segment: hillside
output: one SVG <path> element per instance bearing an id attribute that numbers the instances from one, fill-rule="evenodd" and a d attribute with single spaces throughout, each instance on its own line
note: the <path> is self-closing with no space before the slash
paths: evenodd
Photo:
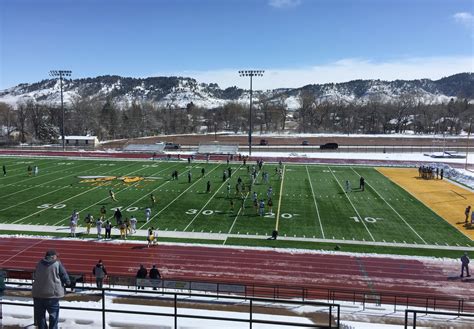
<path id="1" fill-rule="evenodd" d="M 161 77 L 135 78 L 115 76 L 100 76 L 93 78 L 64 80 L 64 97 L 66 104 L 79 95 L 88 98 L 94 98 L 99 100 L 112 99 L 119 105 L 127 106 L 134 101 L 141 101 L 150 102 L 162 107 L 184 107 L 191 102 L 200 107 L 207 108 L 216 108 L 224 105 L 229 102 L 248 102 L 249 96 L 248 90 L 233 87 L 222 89 L 216 84 L 200 83 L 193 78 L 183 77 Z M 371 100 L 375 100 L 383 102 L 391 102 L 406 94 L 419 100 L 423 103 L 443 103 L 452 98 L 474 99 L 474 73 L 460 73 L 437 80 L 422 79 L 418 80 L 398 80 L 392 81 L 370 80 L 357 80 L 341 83 L 314 84 L 292 89 L 278 89 L 263 91 L 257 90 L 254 94 L 256 98 L 264 98 L 274 101 L 283 100 L 291 111 L 299 107 L 298 98 L 302 92 L 314 93 L 318 101 L 341 102 L 358 102 L 365 103 Z M 0 91 L 0 101 L 13 105 L 33 99 L 43 104 L 58 104 L 60 100 L 60 90 L 59 81 L 55 79 L 49 79 L 29 84 L 20 84 L 14 87 Z"/>

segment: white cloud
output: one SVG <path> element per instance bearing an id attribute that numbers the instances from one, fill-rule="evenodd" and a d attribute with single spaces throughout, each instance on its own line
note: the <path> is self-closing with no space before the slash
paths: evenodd
<path id="1" fill-rule="evenodd" d="M 295 7 L 301 4 L 301 0 L 269 0 L 268 4 L 273 7 L 276 8 Z"/>
<path id="2" fill-rule="evenodd" d="M 473 29 L 474 27 L 474 15 L 468 12 L 460 12 L 455 14 L 454 13 L 453 17 L 455 20 L 457 22 L 463 25 L 468 28 Z"/>
<path id="3" fill-rule="evenodd" d="M 244 67 L 205 71 L 163 72 L 159 75 L 176 75 L 194 78 L 200 82 L 211 83 L 218 83 L 221 88 L 236 86 L 243 88 L 249 88 L 249 79 L 238 76 L 238 71 L 244 69 L 265 69 L 264 77 L 255 77 L 253 84 L 255 89 L 262 90 L 288 87 L 293 88 L 300 87 L 308 84 L 344 82 L 359 79 L 380 79 L 389 81 L 399 79 L 437 79 L 457 73 L 474 71 L 474 56 L 457 56 L 455 57 L 436 57 L 408 58 L 390 61 L 377 62 L 366 59 L 351 58 L 338 60 L 327 64 L 296 68 L 278 68 Z"/>

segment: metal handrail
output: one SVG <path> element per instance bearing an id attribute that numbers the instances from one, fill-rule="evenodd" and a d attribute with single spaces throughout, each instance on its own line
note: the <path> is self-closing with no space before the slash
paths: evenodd
<path id="1" fill-rule="evenodd" d="M 408 323 L 409 321 L 408 317 L 409 313 L 413 313 L 413 321 L 412 328 L 414 329 L 416 328 L 417 314 L 419 313 L 427 315 L 442 315 L 460 317 L 470 317 L 474 318 L 474 313 L 453 312 L 431 311 L 416 310 L 410 309 L 406 309 L 405 312 L 405 324 L 403 328 L 408 329 L 409 325 Z"/>
<path id="2" fill-rule="evenodd" d="M 173 313 L 118 310 L 113 308 L 106 308 L 106 294 L 111 293 L 126 293 L 129 298 L 142 298 L 145 296 L 129 295 L 137 293 L 134 289 L 123 289 L 109 288 L 105 289 L 91 288 L 87 287 L 87 291 L 95 292 L 99 291 L 101 294 L 101 308 L 91 308 L 67 306 L 61 306 L 62 309 L 98 312 L 102 312 L 102 327 L 106 329 L 106 314 L 128 314 L 152 316 L 160 316 L 173 317 L 174 321 L 174 328 L 178 328 L 178 319 L 183 318 L 187 318 L 208 320 L 237 322 L 248 323 L 250 329 L 255 324 L 265 324 L 294 327 L 294 326 L 312 328 L 324 328 L 331 329 L 340 327 L 340 305 L 336 304 L 316 302 L 304 302 L 264 298 L 230 296 L 226 296 L 226 300 L 240 301 L 245 301 L 249 303 L 249 317 L 246 319 L 215 316 L 182 314 L 178 313 L 178 302 L 182 300 L 189 301 L 189 297 L 200 298 L 217 298 L 220 296 L 207 294 L 186 293 L 159 291 L 140 291 L 141 294 L 152 295 L 153 298 L 167 298 L 156 296 L 168 296 L 167 300 L 173 300 Z M 272 303 L 309 306 L 318 307 L 328 307 L 328 325 L 299 323 L 280 321 L 254 319 L 255 309 L 254 303 Z M 30 307 L 35 306 L 31 303 L 2 301 L 0 297 L 0 305 L 6 305 Z M 17 285 L 19 286 L 32 285 L 27 283 L 8 283 L 8 285 Z"/>
<path id="3" fill-rule="evenodd" d="M 239 285 L 245 287 L 244 297 L 270 296 L 274 299 L 292 298 L 290 299 L 298 298 L 304 301 L 310 299 L 312 295 L 319 295 L 321 298 L 333 303 L 337 300 L 351 300 L 354 302 L 361 302 L 365 310 L 365 304 L 376 298 L 377 304 L 393 305 L 395 313 L 397 310 L 397 306 L 424 306 L 425 310 L 431 308 L 434 310 L 441 308 L 454 310 L 458 312 L 463 312 L 466 310 L 474 310 L 474 300 L 467 300 L 462 298 L 439 296 L 428 294 L 401 293 L 389 292 L 374 292 L 366 290 L 329 288 L 317 286 L 309 287 L 287 286 L 280 285 L 250 284 L 231 281 L 220 281 L 220 282 L 201 280 L 197 281 L 177 278 L 167 278 L 162 280 L 162 284 L 159 288 L 164 288 L 164 281 L 176 281 L 188 283 L 190 288 L 185 290 L 192 292 L 192 283 L 205 283 L 217 285 L 217 296 L 220 292 L 219 285 Z M 70 274 L 84 277 L 84 282 L 95 283 L 92 274 L 77 273 Z M 109 275 L 105 283 L 110 285 L 110 281 L 111 277 L 134 279 L 134 276 L 117 276 Z M 3 269 L 6 271 L 33 273 L 33 271 L 26 271 L 11 269 Z M 339 295 L 347 295 L 346 299 Z"/>

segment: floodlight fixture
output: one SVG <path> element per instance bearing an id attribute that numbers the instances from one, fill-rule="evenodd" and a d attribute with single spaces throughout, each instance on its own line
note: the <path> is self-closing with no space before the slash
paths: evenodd
<path id="1" fill-rule="evenodd" d="M 253 94 L 253 84 L 252 86 L 253 77 L 255 77 L 259 76 L 259 77 L 263 76 L 263 75 L 265 71 L 263 70 L 239 70 L 238 72 L 241 77 L 250 77 L 250 96 L 249 117 L 249 135 L 248 139 L 249 151 L 249 156 L 251 156 L 252 146 L 252 114 Z"/>
<path id="2" fill-rule="evenodd" d="M 65 115 L 64 111 L 63 92 L 63 77 L 67 77 L 71 76 L 72 72 L 71 70 L 51 70 L 49 73 L 50 76 L 55 77 L 59 77 L 60 83 L 61 106 L 61 110 L 62 116 L 61 125 L 62 147 L 64 151 L 65 149 Z"/>

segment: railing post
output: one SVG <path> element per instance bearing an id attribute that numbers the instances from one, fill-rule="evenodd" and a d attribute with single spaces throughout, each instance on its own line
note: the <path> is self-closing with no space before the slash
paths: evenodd
<path id="1" fill-rule="evenodd" d="M 177 316 L 177 295 L 175 292 L 174 297 L 174 328 L 177 329 L 178 329 Z"/>
<path id="2" fill-rule="evenodd" d="M 404 328 L 407 329 L 408 327 L 408 311 L 406 308 L 405 313 L 405 324 Z"/>
<path id="3" fill-rule="evenodd" d="M 417 313 L 415 310 L 413 313 L 413 329 L 416 329 L 416 317 Z"/>
<path id="4" fill-rule="evenodd" d="M 102 300 L 102 328 L 105 329 L 106 327 L 105 310 L 105 290 L 103 289 L 101 290 Z"/>
<path id="5" fill-rule="evenodd" d="M 250 301 L 250 312 L 249 317 L 250 317 L 249 321 L 249 325 L 250 329 L 252 329 L 253 325 L 253 303 L 251 298 Z"/>
<path id="6" fill-rule="evenodd" d="M 332 320 L 331 322 L 332 318 L 332 305 L 330 305 L 329 308 L 329 326 L 327 327 L 332 328 Z"/>

